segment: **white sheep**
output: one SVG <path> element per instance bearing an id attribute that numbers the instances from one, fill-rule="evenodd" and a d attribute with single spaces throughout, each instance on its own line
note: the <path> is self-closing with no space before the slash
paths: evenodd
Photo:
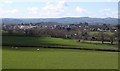
<path id="1" fill-rule="evenodd" d="M 39 51 L 39 49 L 36 50 Z"/>

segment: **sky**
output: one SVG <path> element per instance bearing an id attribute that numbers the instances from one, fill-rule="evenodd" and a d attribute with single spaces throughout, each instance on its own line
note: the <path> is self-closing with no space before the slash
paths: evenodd
<path id="1" fill-rule="evenodd" d="M 94 0 L 0 0 L 0 18 L 53 18 L 70 17 L 84 17 L 101 18 L 105 18 L 109 17 L 116 18 L 118 17 L 118 0 L 105 0 L 107 1 L 101 0 L 96 0 L 98 1 Z"/>

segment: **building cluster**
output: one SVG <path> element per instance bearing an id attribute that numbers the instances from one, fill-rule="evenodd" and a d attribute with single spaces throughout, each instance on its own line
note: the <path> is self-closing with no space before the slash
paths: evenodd
<path id="1" fill-rule="evenodd" d="M 88 31 L 97 31 L 112 32 L 117 32 L 118 31 L 117 28 L 118 28 L 115 24 L 114 26 L 109 24 L 95 25 L 89 25 L 89 24 L 85 22 L 86 23 L 74 24 L 65 24 L 67 25 L 63 24 L 57 24 L 53 23 L 55 24 L 49 23 L 51 24 L 47 23 L 47 24 L 42 23 L 44 24 L 39 23 L 31 24 L 32 23 L 28 24 L 22 24 L 24 23 L 20 24 L 13 24 L 15 25 L 11 24 L 13 25 L 2 24 L 2 29 L 11 29 L 15 30 L 18 29 L 23 30 L 35 28 L 42 28 L 57 29 L 65 29 L 69 31 L 69 30 L 73 30 Z"/>

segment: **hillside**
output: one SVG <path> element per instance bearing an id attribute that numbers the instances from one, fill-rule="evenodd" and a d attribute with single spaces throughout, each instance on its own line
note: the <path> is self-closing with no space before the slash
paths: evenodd
<path id="1" fill-rule="evenodd" d="M 3 18 L 2 21 L 4 24 L 14 24 L 27 23 L 34 23 L 47 22 L 54 22 L 66 24 L 74 24 L 72 23 L 77 24 L 81 22 L 88 22 L 90 24 L 105 24 L 103 23 L 110 24 L 117 24 L 118 20 L 117 18 L 97 18 L 83 17 L 65 17 L 63 18 Z"/>

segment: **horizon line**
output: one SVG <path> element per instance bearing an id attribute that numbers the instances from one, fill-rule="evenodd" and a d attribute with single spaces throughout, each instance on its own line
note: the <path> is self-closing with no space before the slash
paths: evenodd
<path id="1" fill-rule="evenodd" d="M 13 18 L 19 19 L 23 19 L 21 18 L 26 19 L 31 18 L 29 19 L 36 18 L 40 18 L 47 19 L 52 18 L 50 19 L 55 18 L 104 18 L 102 19 L 107 18 L 116 18 L 114 17 L 20 17 L 22 18 L 16 17 L 7 17 L 3 18 L 0 19 L 4 19 L 8 19 L 6 18 L 11 19 L 9 18 L 13 19 L 11 18 L 15 19 Z M 116 17 L 117 20 L 119 17 Z"/>

